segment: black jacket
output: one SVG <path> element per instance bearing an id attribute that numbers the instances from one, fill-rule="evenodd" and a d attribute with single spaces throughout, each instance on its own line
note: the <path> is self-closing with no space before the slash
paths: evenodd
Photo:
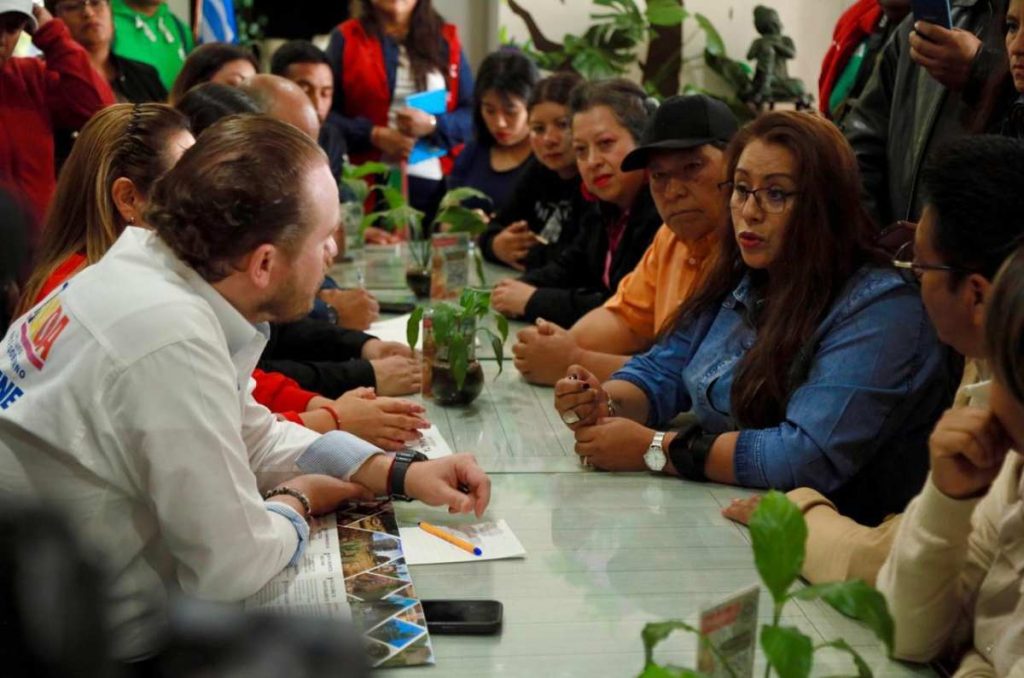
<path id="1" fill-rule="evenodd" d="M 863 93 L 843 122 L 843 131 L 856 153 L 863 181 L 865 205 L 881 227 L 900 219 L 918 220 L 922 206 L 918 182 L 919 172 L 929 154 L 945 141 L 970 133 L 976 124 L 975 117 L 978 102 L 990 78 L 1004 70 L 1006 56 L 1000 22 L 1006 10 L 1006 0 L 951 0 L 953 25 L 978 35 L 983 44 L 973 64 L 970 82 L 963 92 L 950 92 L 910 59 L 909 36 L 915 19 L 912 14 L 902 22 L 885 48 Z"/>
<path id="2" fill-rule="evenodd" d="M 265 371 L 280 372 L 293 379 L 303 388 L 329 398 L 338 398 L 346 391 L 362 386 L 375 387 L 376 383 L 373 369 L 369 361 L 361 359 L 362 346 L 374 337 L 365 333 L 344 329 L 320 320 L 303 319 L 292 323 L 271 325 L 271 335 L 258 366 Z"/>
<path id="3" fill-rule="evenodd" d="M 525 317 L 529 321 L 543 318 L 568 328 L 589 311 L 601 305 L 616 289 L 621 279 L 636 267 L 662 223 L 646 184 L 635 200 L 621 241 L 611 261 L 610 286 L 604 286 L 603 275 L 608 249 L 607 225 L 617 218 L 618 210 L 606 203 L 598 202 L 585 208 L 580 220 L 579 231 L 571 245 L 554 260 L 542 268 L 527 273 L 520 279 L 538 288 L 527 303 Z"/>
<path id="4" fill-rule="evenodd" d="M 580 188 L 580 179 L 578 175 L 570 179 L 563 179 L 532 157 L 505 203 L 480 238 L 480 247 L 485 258 L 494 263 L 503 264 L 493 253 L 493 239 L 507 226 L 518 221 L 526 221 L 533 232 L 541 235 L 550 243 L 533 246 L 523 262 L 527 271 L 539 268 L 553 260 L 572 243 L 578 230 L 581 213 L 585 207 Z"/>
<path id="5" fill-rule="evenodd" d="M 166 102 L 168 94 L 159 77 L 157 70 L 151 65 L 121 56 L 116 55 L 111 52 L 110 59 L 118 75 L 109 83 L 118 101 L 130 103 Z"/>

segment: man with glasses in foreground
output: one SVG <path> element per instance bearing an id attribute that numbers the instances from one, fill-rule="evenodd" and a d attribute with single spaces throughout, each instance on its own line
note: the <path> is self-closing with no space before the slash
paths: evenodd
<path id="1" fill-rule="evenodd" d="M 983 348 L 985 309 L 993 278 L 1003 262 L 1024 240 L 1024 143 L 999 137 L 985 136 L 960 139 L 939 150 L 923 176 L 925 206 L 913 240 L 898 252 L 893 263 L 908 281 L 919 286 L 924 305 L 941 341 L 966 358 L 963 377 L 954 402 L 944 421 L 965 408 L 987 408 L 989 376 Z M 876 527 L 865 527 L 840 514 L 829 500 L 815 490 L 800 487 L 787 495 L 803 509 L 809 530 L 803 576 L 814 584 L 860 578 L 873 585 L 895 537 L 901 516 L 895 514 Z M 735 501 L 722 512 L 728 517 L 746 524 L 759 498 Z"/>
<path id="2" fill-rule="evenodd" d="M 535 326 L 521 331 L 513 350 L 517 369 L 532 383 L 550 385 L 564 376 L 570 364 L 584 365 L 601 380 L 607 380 L 632 355 L 649 349 L 663 324 L 701 282 L 712 265 L 727 214 L 721 182 L 726 172 L 724 149 L 739 127 L 734 115 L 724 103 L 703 95 L 686 95 L 667 99 L 652 117 L 639 146 L 622 161 L 624 172 L 646 168 L 651 194 L 664 223 L 636 268 L 622 280 L 616 292 L 604 305 L 588 313 L 567 330 L 541 318 Z"/>
<path id="3" fill-rule="evenodd" d="M 157 70 L 151 65 L 132 59 L 114 54 L 111 47 L 114 38 L 113 19 L 109 0 L 45 0 L 46 8 L 67 25 L 75 41 L 85 48 L 94 67 L 110 85 L 118 101 L 130 103 L 164 102 L 167 98 L 167 91 L 161 82 Z"/>

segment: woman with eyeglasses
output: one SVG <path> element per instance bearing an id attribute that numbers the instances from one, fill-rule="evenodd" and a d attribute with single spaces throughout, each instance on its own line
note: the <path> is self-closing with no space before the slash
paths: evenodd
<path id="1" fill-rule="evenodd" d="M 87 51 L 94 68 L 106 79 L 119 102 L 139 103 L 164 102 L 169 94 L 160 79 L 158 71 L 150 64 L 116 54 L 111 50 L 114 36 L 112 11 L 109 0 L 45 0 L 45 7 L 66 24 L 74 40 Z"/>
<path id="2" fill-rule="evenodd" d="M 833 124 L 805 113 L 773 112 L 759 118 L 740 131 L 729 148 L 726 192 L 731 216 L 722 237 L 722 255 L 700 290 L 680 307 L 676 321 L 648 353 L 635 357 L 603 385 L 578 365 L 555 388 L 557 410 L 576 435 L 576 451 L 584 463 L 608 470 L 661 472 L 689 479 L 785 490 L 804 485 L 818 489 L 848 515 L 867 524 L 876 524 L 887 514 L 902 508 L 921 486 L 927 470 L 927 436 L 953 394 L 945 357 L 916 290 L 870 249 L 872 226 L 860 203 L 858 167 L 851 148 Z M 680 431 L 668 431 L 668 421 L 689 410 L 693 420 Z"/>

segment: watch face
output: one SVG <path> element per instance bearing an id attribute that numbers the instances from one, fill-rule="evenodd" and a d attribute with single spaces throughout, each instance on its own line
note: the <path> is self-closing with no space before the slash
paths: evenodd
<path id="1" fill-rule="evenodd" d="M 665 455 L 662 449 L 653 447 L 648 449 L 644 455 L 644 461 L 646 465 L 651 471 L 660 472 L 665 467 L 667 460 Z"/>

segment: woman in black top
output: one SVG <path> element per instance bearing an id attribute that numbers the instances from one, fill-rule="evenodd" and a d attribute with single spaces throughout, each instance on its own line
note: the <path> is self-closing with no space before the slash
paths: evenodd
<path id="1" fill-rule="evenodd" d="M 583 80 L 577 73 L 562 72 L 541 80 L 534 89 L 528 105 L 530 140 L 533 155 L 523 173 L 488 228 L 480 237 L 481 251 L 489 261 L 506 265 L 521 271 L 539 268 L 555 258 L 572 240 L 577 231 L 581 207 L 580 179 L 572 149 L 571 117 L 568 108 L 570 92 Z"/>
<path id="2" fill-rule="evenodd" d="M 643 171 L 623 172 L 620 165 L 623 158 L 634 149 L 649 116 L 657 106 L 639 86 L 623 78 L 585 84 L 574 89 L 570 98 L 574 155 L 585 189 L 595 201 L 583 209 L 578 231 L 571 244 L 546 265 L 528 272 L 519 280 L 504 280 L 497 285 L 491 297 L 495 309 L 509 316 L 519 316 L 531 321 L 542 317 L 566 328 L 609 297 L 621 279 L 637 265 L 662 222 L 649 193 Z"/>

